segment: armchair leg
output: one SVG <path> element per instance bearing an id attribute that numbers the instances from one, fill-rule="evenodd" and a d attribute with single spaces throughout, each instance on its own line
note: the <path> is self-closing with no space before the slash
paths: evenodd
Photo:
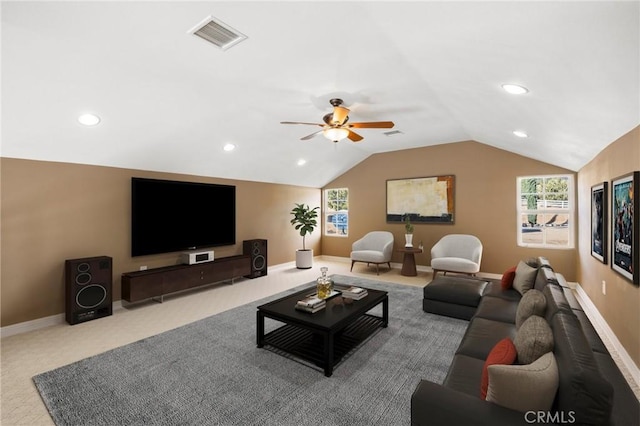
<path id="1" fill-rule="evenodd" d="M 352 271 L 355 261 L 352 260 L 351 264 L 351 268 L 350 271 Z"/>
<path id="2" fill-rule="evenodd" d="M 379 265 L 380 264 L 376 263 L 376 272 L 378 276 L 379 274 Z"/>

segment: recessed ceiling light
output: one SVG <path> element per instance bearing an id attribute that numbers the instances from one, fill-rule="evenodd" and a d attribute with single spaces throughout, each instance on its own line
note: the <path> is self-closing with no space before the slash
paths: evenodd
<path id="1" fill-rule="evenodd" d="M 528 136 L 529 135 L 525 132 L 520 130 L 517 130 L 513 131 L 513 134 L 518 137 L 523 138 L 527 138 Z"/>
<path id="2" fill-rule="evenodd" d="M 233 151 L 236 147 L 235 145 L 231 143 L 228 143 L 224 145 L 223 149 L 228 152 Z"/>
<path id="3" fill-rule="evenodd" d="M 523 94 L 528 93 L 529 90 L 526 87 L 514 84 L 503 84 L 501 87 L 507 92 L 511 94 Z"/>
<path id="4" fill-rule="evenodd" d="M 100 117 L 94 114 L 86 113 L 88 114 L 83 114 L 78 117 L 78 122 L 83 125 L 88 126 L 93 126 L 97 125 L 100 121 Z"/>
<path id="5" fill-rule="evenodd" d="M 304 159 L 300 159 L 297 161 L 297 165 L 300 166 L 304 166 L 302 165 L 306 164 L 306 160 Z"/>

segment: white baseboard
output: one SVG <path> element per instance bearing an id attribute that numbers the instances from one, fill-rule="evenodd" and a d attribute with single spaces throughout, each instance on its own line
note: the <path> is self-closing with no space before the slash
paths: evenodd
<path id="1" fill-rule="evenodd" d="M 23 333 L 37 330 L 52 326 L 64 324 L 66 323 L 65 314 L 58 314 L 50 316 L 11 325 L 0 328 L 0 338 L 3 338 Z M 117 301 L 113 303 L 112 309 L 115 311 L 122 309 L 122 301 Z"/>
<path id="2" fill-rule="evenodd" d="M 601 330 L 619 356 L 621 361 L 629 372 L 633 381 L 635 382 L 636 386 L 640 386 L 640 370 L 617 338 L 614 333 L 581 286 L 578 282 L 575 286 L 576 296 L 585 313 L 591 322 Z"/>

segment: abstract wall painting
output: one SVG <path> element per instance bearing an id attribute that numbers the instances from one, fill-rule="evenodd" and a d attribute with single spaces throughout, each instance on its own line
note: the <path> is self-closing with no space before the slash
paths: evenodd
<path id="1" fill-rule="evenodd" d="M 412 223 L 438 223 L 453 224 L 455 215 L 454 206 L 454 175 L 450 175 L 404 179 L 386 180 L 386 197 L 387 201 L 386 222 L 402 222 L 405 217 L 409 217 Z"/>

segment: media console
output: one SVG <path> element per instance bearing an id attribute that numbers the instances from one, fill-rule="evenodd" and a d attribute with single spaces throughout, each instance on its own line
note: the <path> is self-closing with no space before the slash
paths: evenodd
<path id="1" fill-rule="evenodd" d="M 222 281 L 229 280 L 251 274 L 251 259 L 249 255 L 237 255 L 216 259 L 210 262 L 189 265 L 183 264 L 145 270 L 122 273 L 122 299 L 129 302 L 135 302 L 151 298 L 158 298 L 162 301 L 163 296 L 172 293 Z"/>

